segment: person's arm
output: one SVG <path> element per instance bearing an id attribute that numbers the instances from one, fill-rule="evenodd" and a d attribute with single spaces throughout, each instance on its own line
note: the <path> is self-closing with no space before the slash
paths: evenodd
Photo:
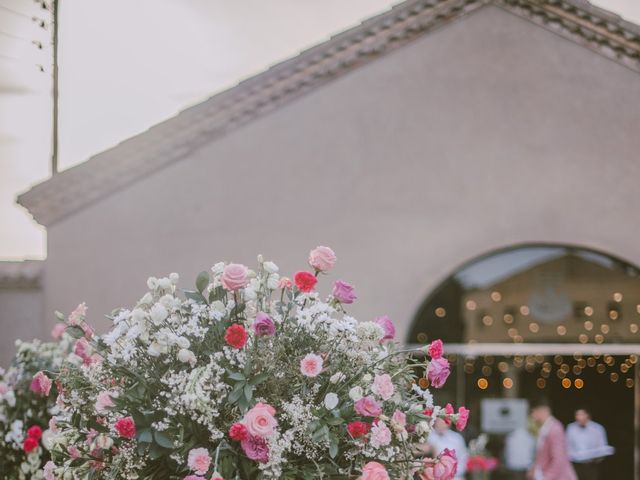
<path id="1" fill-rule="evenodd" d="M 573 461 L 578 458 L 578 450 L 577 445 L 575 441 L 575 430 L 572 425 L 569 425 L 567 429 L 566 436 L 567 451 L 570 460 Z"/>
<path id="2" fill-rule="evenodd" d="M 604 447 L 608 446 L 608 441 L 607 434 L 605 429 L 602 425 L 598 425 L 598 432 L 599 434 L 597 446 L 600 447 Z"/>

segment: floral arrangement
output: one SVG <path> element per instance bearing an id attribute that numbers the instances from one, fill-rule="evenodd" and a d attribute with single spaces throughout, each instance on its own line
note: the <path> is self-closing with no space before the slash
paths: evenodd
<path id="1" fill-rule="evenodd" d="M 69 354 L 71 338 L 64 334 L 64 329 L 56 328 L 53 333 L 57 341 L 44 343 L 37 340 L 30 342 L 16 341 L 17 351 L 10 366 L 6 371 L 0 368 L 0 480 L 43 479 L 43 467 L 50 458 L 49 450 L 51 433 L 48 422 L 58 410 L 55 404 L 57 388 L 44 372 L 56 373 Z"/>
<path id="2" fill-rule="evenodd" d="M 180 479 L 188 480 L 360 478 L 364 480 L 412 479 L 416 475 L 425 480 L 450 480 L 455 474 L 455 451 L 436 458 L 414 458 L 412 445 L 425 441 L 437 417 L 465 428 L 468 410 L 436 407 L 429 389 L 418 386 L 418 372 L 424 372 L 431 387 L 440 388 L 450 373 L 440 340 L 415 351 L 400 350 L 394 342 L 395 328 L 388 316 L 359 323 L 344 310 L 357 299 L 352 285 L 339 279 L 334 283 L 330 295 L 323 299 L 316 289 L 320 277 L 332 268 L 337 258 L 329 247 L 318 247 L 309 254 L 310 270 L 295 273 L 292 280 L 279 274 L 277 265 L 260 257 L 255 272 L 243 265 L 219 263 L 197 277 L 195 290 L 178 291 L 178 274 L 147 280 L 149 290 L 133 308 L 112 312 L 113 328 L 103 336 L 86 335 L 84 317 L 76 315 L 65 322 L 67 332 L 78 339 L 74 349 L 82 353 L 83 362 L 64 366 L 55 378 L 58 383 L 58 402 L 63 409 L 55 418 L 56 427 L 52 442 L 53 461 L 45 466 L 45 479 Z"/>
<path id="3" fill-rule="evenodd" d="M 498 461 L 496 457 L 491 456 L 487 449 L 488 438 L 486 434 L 481 434 L 478 438 L 470 441 L 469 444 L 469 451 L 470 455 L 467 461 L 467 471 L 471 474 L 472 478 L 476 478 L 481 479 L 488 478 L 488 473 L 498 468 Z"/>

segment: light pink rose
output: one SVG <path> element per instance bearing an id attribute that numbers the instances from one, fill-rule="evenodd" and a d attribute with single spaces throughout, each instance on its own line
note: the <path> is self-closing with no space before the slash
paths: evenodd
<path id="1" fill-rule="evenodd" d="M 444 449 L 443 453 L 435 460 L 427 460 L 425 463 L 425 467 L 423 471 L 419 473 L 419 477 L 423 480 L 453 480 L 457 471 L 457 460 L 455 450 Z"/>
<path id="2" fill-rule="evenodd" d="M 354 409 L 358 415 L 372 417 L 377 417 L 382 414 L 382 409 L 379 403 L 374 399 L 372 397 L 366 396 L 357 401 L 354 405 Z"/>
<path id="3" fill-rule="evenodd" d="M 323 367 L 323 361 L 322 357 L 314 353 L 310 353 L 303 358 L 300 363 L 300 370 L 303 375 L 309 377 L 315 377 L 319 375 L 322 371 Z"/>
<path id="4" fill-rule="evenodd" d="M 52 338 L 56 340 L 60 340 L 62 337 L 66 329 L 66 325 L 63 323 L 57 323 L 53 328 L 51 332 L 51 334 Z"/>
<path id="5" fill-rule="evenodd" d="M 336 257 L 335 254 L 331 248 L 323 246 L 318 246 L 310 252 L 308 261 L 311 266 L 316 270 L 322 272 L 326 272 L 330 270 L 334 265 L 336 261 Z"/>
<path id="6" fill-rule="evenodd" d="M 188 454 L 188 467 L 197 474 L 202 475 L 206 474 L 209 469 L 211 462 L 211 458 L 206 448 L 197 448 L 195 449 L 191 449 Z"/>
<path id="7" fill-rule="evenodd" d="M 86 315 L 87 310 L 88 308 L 84 302 L 77 306 L 69 316 L 68 319 L 69 324 L 72 325 L 79 326 Z"/>
<path id="8" fill-rule="evenodd" d="M 0 395 L 2 395 L 8 392 L 9 388 L 7 384 L 4 382 L 0 382 Z"/>
<path id="9" fill-rule="evenodd" d="M 43 468 L 44 475 L 44 479 L 47 480 L 55 480 L 55 476 L 54 471 L 56 467 L 55 463 L 51 461 L 48 461 Z"/>
<path id="10" fill-rule="evenodd" d="M 373 382 L 371 389 L 372 392 L 379 396 L 384 400 L 388 400 L 394 393 L 395 389 L 390 376 L 387 373 L 382 375 L 376 375 Z"/>
<path id="11" fill-rule="evenodd" d="M 260 438 L 268 437 L 274 434 L 277 426 L 277 421 L 274 416 L 276 412 L 274 408 L 270 405 L 262 403 L 257 403 L 253 408 L 246 412 L 242 422 L 246 427 L 250 435 Z"/>
<path id="12" fill-rule="evenodd" d="M 83 337 L 75 342 L 73 349 L 73 353 L 82 359 L 86 364 L 91 356 L 91 348 L 87 340 Z"/>
<path id="13" fill-rule="evenodd" d="M 34 376 L 31 383 L 31 390 L 35 393 L 44 396 L 48 396 L 52 385 L 52 381 L 42 371 L 38 371 Z"/>
<path id="14" fill-rule="evenodd" d="M 59 431 L 57 425 L 57 421 L 56 417 L 51 417 L 48 423 L 49 430 L 54 433 L 56 433 Z"/>
<path id="15" fill-rule="evenodd" d="M 220 280 L 221 280 L 222 285 L 226 290 L 235 291 L 243 288 L 249 283 L 248 272 L 248 268 L 241 264 L 232 264 L 225 266 Z"/>
<path id="16" fill-rule="evenodd" d="M 362 475 L 359 480 L 391 480 L 386 469 L 383 465 L 377 462 L 373 461 L 367 463 L 363 468 Z"/>
<path id="17" fill-rule="evenodd" d="M 98 394 L 95 405 L 96 412 L 101 415 L 107 413 L 107 409 L 108 409 L 114 406 L 111 396 L 113 392 L 103 391 Z"/>
<path id="18" fill-rule="evenodd" d="M 382 327 L 384 334 L 383 340 L 392 340 L 395 336 L 395 327 L 393 323 L 388 316 L 384 315 L 375 319 L 375 323 Z"/>
<path id="19" fill-rule="evenodd" d="M 405 429 L 407 423 L 406 420 L 406 414 L 399 410 L 395 410 L 394 414 L 393 414 L 391 419 L 391 423 L 394 428 L 395 429 L 401 431 Z"/>
<path id="20" fill-rule="evenodd" d="M 71 459 L 76 459 L 80 458 L 81 454 L 78 448 L 74 446 L 69 446 L 67 450 L 68 453 Z"/>
<path id="21" fill-rule="evenodd" d="M 427 369 L 427 376 L 431 384 L 435 388 L 441 388 L 446 381 L 450 373 L 450 368 L 448 360 L 443 357 L 439 358 L 433 359 L 429 362 Z"/>
<path id="22" fill-rule="evenodd" d="M 383 421 L 378 421 L 373 424 L 371 429 L 370 440 L 371 447 L 378 448 L 389 445 L 392 439 L 392 435 L 390 430 Z"/>

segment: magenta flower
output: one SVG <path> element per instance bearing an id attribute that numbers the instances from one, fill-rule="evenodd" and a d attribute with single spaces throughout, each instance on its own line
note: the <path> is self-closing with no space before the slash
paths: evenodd
<path id="1" fill-rule="evenodd" d="M 395 327 L 393 323 L 389 317 L 385 315 L 375 319 L 375 323 L 377 323 L 384 331 L 384 335 L 383 340 L 392 340 L 395 336 Z"/>
<path id="2" fill-rule="evenodd" d="M 332 293 L 335 299 L 342 303 L 347 304 L 352 304 L 357 297 L 354 292 L 354 288 L 348 283 L 341 280 L 337 280 L 334 285 Z"/>
<path id="3" fill-rule="evenodd" d="M 431 384 L 435 388 L 441 388 L 444 384 L 450 374 L 450 368 L 448 360 L 446 358 L 440 357 L 431 360 L 427 368 L 427 376 Z"/>
<path id="4" fill-rule="evenodd" d="M 354 405 L 354 408 L 357 413 L 362 416 L 374 417 L 378 417 L 382 413 L 382 409 L 379 403 L 374 399 L 372 397 L 366 396 L 357 401 Z"/>
<path id="5" fill-rule="evenodd" d="M 269 451 L 268 445 L 264 439 L 258 437 L 250 436 L 246 439 L 241 441 L 241 446 L 244 452 L 249 459 L 257 461 L 261 463 L 265 463 L 268 461 Z"/>
<path id="6" fill-rule="evenodd" d="M 253 329 L 256 336 L 273 336 L 277 330 L 273 321 L 266 313 L 262 312 L 258 312 L 255 320 L 253 324 Z"/>

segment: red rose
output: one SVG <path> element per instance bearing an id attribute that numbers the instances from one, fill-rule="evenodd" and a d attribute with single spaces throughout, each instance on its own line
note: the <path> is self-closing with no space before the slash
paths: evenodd
<path id="1" fill-rule="evenodd" d="M 27 437 L 32 438 L 38 441 L 41 439 L 42 435 L 42 430 L 39 426 L 35 425 L 34 425 L 27 430 Z"/>
<path id="2" fill-rule="evenodd" d="M 229 437 L 233 440 L 238 441 L 242 441 L 248 438 L 248 433 L 247 428 L 243 424 L 238 422 L 232 425 L 229 430 Z"/>
<path id="3" fill-rule="evenodd" d="M 312 273 L 305 271 L 299 271 L 294 276 L 294 280 L 297 287 L 300 291 L 307 293 L 313 290 L 317 283 L 317 278 Z"/>
<path id="4" fill-rule="evenodd" d="M 244 347 L 246 343 L 247 339 L 247 333 L 245 329 L 242 325 L 238 324 L 232 324 L 226 331 L 224 338 L 227 343 L 231 346 L 235 348 L 240 349 Z"/>
<path id="5" fill-rule="evenodd" d="M 360 421 L 355 421 L 348 424 L 347 428 L 348 432 L 353 439 L 356 439 L 364 436 L 368 433 L 370 429 L 370 425 L 368 423 Z"/>
<path id="6" fill-rule="evenodd" d="M 24 452 L 28 454 L 38 447 L 38 440 L 35 440 L 37 439 L 31 437 L 27 437 L 24 441 L 23 444 L 23 448 Z"/>
<path id="7" fill-rule="evenodd" d="M 135 423 L 132 417 L 128 417 L 120 418 L 114 425 L 115 429 L 120 436 L 124 438 L 130 439 L 134 438 L 136 434 L 136 430 Z"/>

